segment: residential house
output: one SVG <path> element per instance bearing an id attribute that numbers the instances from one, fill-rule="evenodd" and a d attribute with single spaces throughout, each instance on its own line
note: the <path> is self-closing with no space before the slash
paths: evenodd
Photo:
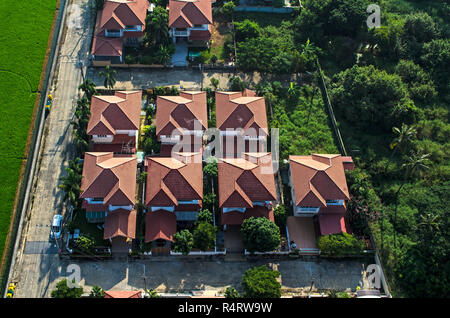
<path id="1" fill-rule="evenodd" d="M 169 31 L 174 43 L 187 40 L 195 45 L 192 46 L 206 45 L 211 36 L 211 27 L 213 23 L 211 0 L 169 0 Z"/>
<path id="2" fill-rule="evenodd" d="M 170 156 L 173 148 L 177 152 L 202 152 L 202 141 L 203 131 L 207 129 L 207 115 L 206 92 L 196 91 L 182 91 L 179 96 L 157 96 L 156 111 L 156 133 L 157 137 L 161 142 L 161 147 L 160 156 Z M 172 147 L 177 144 L 177 148 Z"/>
<path id="3" fill-rule="evenodd" d="M 91 136 L 93 144 L 93 150 L 100 152 L 129 153 L 136 153 L 136 148 L 140 119 L 142 91 L 116 91 L 114 96 L 109 96 L 105 95 L 92 97 L 90 109 L 91 113 L 87 129 L 87 134 Z"/>
<path id="4" fill-rule="evenodd" d="M 140 290 L 134 291 L 115 291 L 109 290 L 111 291 L 104 291 L 104 298 L 142 298 L 142 294 Z"/>
<path id="5" fill-rule="evenodd" d="M 347 232 L 347 228 L 345 216 L 346 208 L 346 203 L 350 198 L 346 180 L 344 163 L 350 169 L 354 168 L 349 162 L 353 163 L 350 157 L 343 157 L 338 154 L 315 154 L 308 156 L 289 156 L 290 167 L 289 172 L 293 211 L 293 216 L 288 218 L 288 231 L 290 236 L 290 240 L 295 242 L 298 249 L 316 249 L 316 238 L 318 234 L 323 235 Z"/>
<path id="6" fill-rule="evenodd" d="M 243 158 L 225 158 L 219 159 L 218 166 L 218 187 L 219 207 L 221 211 L 221 224 L 226 226 L 239 226 L 246 219 L 250 217 L 265 217 L 274 221 L 272 201 L 276 201 L 276 193 L 274 175 L 271 156 L 271 153 L 245 153 Z"/>
<path id="7" fill-rule="evenodd" d="M 220 130 L 222 155 L 224 157 L 242 157 L 244 152 L 264 152 L 267 139 L 268 129 L 265 102 L 263 97 L 258 97 L 255 92 L 247 89 L 242 92 L 216 92 L 216 127 Z"/>
<path id="8" fill-rule="evenodd" d="M 116 156 L 111 152 L 85 152 L 81 186 L 82 192 L 80 196 L 83 200 L 82 206 L 86 211 L 86 218 L 89 223 L 104 223 L 104 240 L 109 239 L 112 243 L 113 251 L 124 251 L 128 252 L 127 245 L 131 240 L 135 238 L 136 220 L 135 202 L 136 188 L 136 178 L 137 160 L 134 155 L 124 155 Z"/>
<path id="9" fill-rule="evenodd" d="M 112 63 L 122 63 L 124 59 L 124 46 L 135 46 L 140 43 L 144 34 L 145 26 L 145 20 L 149 6 L 148 0 L 105 0 L 103 7 L 97 14 L 97 19 L 94 31 L 94 35 L 91 53 L 95 61 L 108 61 Z"/>
<path id="10" fill-rule="evenodd" d="M 202 156 L 200 152 L 194 153 L 182 152 L 184 153 L 173 153 L 173 157 L 146 157 L 145 164 L 147 174 L 147 178 L 144 202 L 146 206 L 146 223 L 145 242 L 156 241 L 158 247 L 166 247 L 173 239 L 173 235 L 176 231 L 177 227 L 188 227 L 197 219 L 198 213 L 202 206 L 203 194 Z"/>

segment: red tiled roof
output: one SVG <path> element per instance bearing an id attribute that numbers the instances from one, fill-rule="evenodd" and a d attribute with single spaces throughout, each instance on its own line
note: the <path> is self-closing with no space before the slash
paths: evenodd
<path id="1" fill-rule="evenodd" d="M 190 31 L 189 40 L 192 41 L 209 41 L 211 37 L 211 30 L 210 32 L 211 27 L 209 26 L 208 25 L 208 30 L 192 30 Z"/>
<path id="2" fill-rule="evenodd" d="M 105 291 L 104 294 L 104 298 L 141 298 L 141 291 Z"/>
<path id="3" fill-rule="evenodd" d="M 195 120 L 200 122 L 203 130 L 207 129 L 207 117 L 206 92 L 194 91 L 190 92 L 186 91 L 184 92 L 180 92 L 180 96 L 158 96 L 157 99 L 156 122 L 156 133 L 158 136 L 163 135 L 172 135 L 173 130 L 177 130 L 180 135 L 183 130 L 194 130 L 194 124 Z"/>
<path id="4" fill-rule="evenodd" d="M 252 208 L 247 208 L 244 213 L 235 211 L 223 213 L 223 211 L 221 215 L 221 224 L 236 225 L 240 225 L 246 219 L 252 217 L 265 217 L 269 219 L 274 222 L 274 216 L 272 207 L 269 209 L 265 207 L 261 206 L 256 206 Z"/>
<path id="5" fill-rule="evenodd" d="M 92 54 L 98 56 L 122 56 L 123 50 L 123 40 L 120 38 L 108 38 L 101 34 L 96 34 L 98 35 L 94 35 L 92 47 Z"/>
<path id="6" fill-rule="evenodd" d="M 191 27 L 197 24 L 213 24 L 212 15 L 212 11 L 211 0 L 169 0 L 169 28 L 184 28 Z"/>
<path id="7" fill-rule="evenodd" d="M 273 172 L 271 154 L 269 153 L 263 153 L 254 154 L 246 153 L 244 158 L 228 158 L 220 159 L 218 163 L 218 181 L 219 203 L 219 207 L 253 207 L 252 202 L 257 201 L 271 201 L 276 200 L 276 194 L 274 176 Z"/>
<path id="8" fill-rule="evenodd" d="M 131 210 L 119 209 L 108 213 L 105 220 L 104 229 L 104 239 L 108 239 L 113 238 L 118 236 L 135 239 L 136 221 L 136 210 Z"/>
<path id="9" fill-rule="evenodd" d="M 99 10 L 97 14 L 97 19 L 94 32 L 94 36 L 91 54 L 98 56 L 122 56 L 123 52 L 123 38 L 113 38 L 105 36 L 105 29 L 109 29 L 116 30 L 123 29 L 128 25 L 139 25 L 145 28 L 145 20 L 147 11 L 149 4 L 147 0 L 105 0 L 102 10 Z M 142 36 L 142 32 L 126 32 L 126 36 L 137 37 Z"/>
<path id="10" fill-rule="evenodd" d="M 85 152 L 81 188 L 82 192 L 80 198 L 104 198 L 104 205 L 134 205 L 136 188 L 136 178 L 137 158 L 134 156 L 114 156 L 112 152 Z"/>
<path id="11" fill-rule="evenodd" d="M 344 215 L 342 214 L 326 213 L 328 214 L 323 214 L 319 215 L 319 222 L 321 235 L 336 234 L 343 232 L 347 232 L 345 222 Z"/>
<path id="12" fill-rule="evenodd" d="M 219 130 L 234 129 L 240 128 L 244 130 L 250 128 L 254 128 L 258 134 L 261 128 L 265 134 L 268 135 L 268 129 L 266 111 L 264 97 L 257 97 L 254 91 L 246 90 L 243 92 L 216 92 L 216 125 Z"/>
<path id="13" fill-rule="evenodd" d="M 200 153 L 174 153 L 175 157 L 146 157 L 147 174 L 146 195 L 146 205 L 159 206 L 177 206 L 179 200 L 203 200 L 203 188 L 202 161 Z"/>
<path id="14" fill-rule="evenodd" d="M 100 27 L 103 31 L 105 28 L 112 29 L 124 28 L 124 26 L 129 25 L 145 25 L 145 20 L 147 11 L 149 4 L 147 0 L 105 0 L 101 13 L 98 19 L 100 22 Z"/>
<path id="15" fill-rule="evenodd" d="M 153 241 L 158 239 L 162 239 L 170 241 L 173 241 L 173 235 L 176 231 L 176 217 L 175 213 L 162 210 L 157 211 L 153 212 L 148 211 L 146 214 L 146 223 L 145 242 Z"/>
<path id="16" fill-rule="evenodd" d="M 338 199 L 349 200 L 349 194 L 341 156 L 338 154 L 314 154 L 310 156 L 289 156 L 292 179 L 295 197 L 297 206 L 315 206 L 326 207 L 326 200 L 333 200 Z"/>
<path id="17" fill-rule="evenodd" d="M 142 92 L 140 91 L 116 91 L 114 96 L 94 96 L 92 97 L 90 109 L 91 113 L 87 129 L 87 135 L 116 135 L 116 130 L 138 130 L 140 117 Z"/>

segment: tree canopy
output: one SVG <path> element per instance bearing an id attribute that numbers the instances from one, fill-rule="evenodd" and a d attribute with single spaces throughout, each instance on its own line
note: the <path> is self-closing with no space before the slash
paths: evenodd
<path id="1" fill-rule="evenodd" d="M 279 247 L 281 242 L 280 237 L 280 231 L 278 227 L 275 223 L 264 217 L 251 217 L 243 221 L 241 226 L 242 240 L 244 247 L 250 252 L 263 252 L 272 251 Z"/>

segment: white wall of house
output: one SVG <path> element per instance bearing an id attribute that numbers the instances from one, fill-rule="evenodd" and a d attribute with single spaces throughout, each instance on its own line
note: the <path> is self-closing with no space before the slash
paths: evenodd
<path id="1" fill-rule="evenodd" d="M 124 209 L 130 211 L 131 211 L 133 206 L 131 205 L 119 206 L 113 205 L 109 205 L 109 211 L 113 211 L 119 209 Z"/>
<path id="2" fill-rule="evenodd" d="M 113 141 L 114 137 L 113 135 L 93 135 L 92 137 L 92 141 L 95 143 L 111 143 Z"/>

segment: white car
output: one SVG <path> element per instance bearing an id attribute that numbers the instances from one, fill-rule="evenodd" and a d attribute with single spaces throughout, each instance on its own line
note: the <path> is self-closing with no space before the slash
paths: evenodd
<path id="1" fill-rule="evenodd" d="M 63 216 L 59 214 L 55 214 L 57 215 L 54 215 L 51 227 L 50 237 L 53 239 L 59 239 L 61 235 L 62 228 Z"/>

